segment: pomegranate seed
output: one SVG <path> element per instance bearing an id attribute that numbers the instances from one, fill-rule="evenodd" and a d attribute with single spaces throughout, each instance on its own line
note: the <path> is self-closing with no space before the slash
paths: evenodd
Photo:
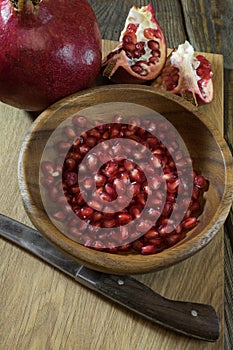
<path id="1" fill-rule="evenodd" d="M 131 247 L 130 243 L 127 243 L 123 245 L 119 247 L 118 246 L 118 250 L 121 252 L 125 252 L 129 251 Z"/>
<path id="2" fill-rule="evenodd" d="M 160 46 L 159 42 L 158 42 L 154 40 L 150 40 L 148 43 L 148 46 L 150 50 L 157 50 L 161 47 Z"/>
<path id="3" fill-rule="evenodd" d="M 115 244 L 108 242 L 107 245 L 107 252 L 112 253 L 118 253 L 118 247 L 115 246 Z"/>
<path id="4" fill-rule="evenodd" d="M 123 122 L 123 118 L 122 115 L 118 114 L 116 114 L 113 118 L 113 122 L 116 123 L 122 123 Z"/>
<path id="5" fill-rule="evenodd" d="M 81 161 L 82 157 L 80 154 L 72 152 L 69 153 L 69 158 L 75 160 L 77 164 Z"/>
<path id="6" fill-rule="evenodd" d="M 177 225 L 177 226 L 175 230 L 177 233 L 177 234 L 181 234 L 183 227 L 182 229 L 182 224 L 181 224 Z"/>
<path id="7" fill-rule="evenodd" d="M 57 202 L 60 204 L 66 205 L 68 201 L 68 196 L 60 195 L 59 196 L 57 199 Z"/>
<path id="8" fill-rule="evenodd" d="M 124 166 L 127 171 L 130 171 L 134 169 L 135 165 L 132 161 L 126 159 L 125 161 L 124 159 Z"/>
<path id="9" fill-rule="evenodd" d="M 167 202 L 174 203 L 176 202 L 176 192 L 170 193 L 172 192 L 167 192 L 166 199 Z"/>
<path id="10" fill-rule="evenodd" d="M 104 188 L 106 192 L 107 193 L 111 196 L 112 200 L 116 199 L 117 195 L 117 194 L 113 186 L 114 185 L 112 185 L 108 183 L 104 186 Z"/>
<path id="11" fill-rule="evenodd" d="M 83 181 L 82 186 L 87 190 L 92 190 L 94 187 L 93 179 L 91 178 L 87 178 Z"/>
<path id="12" fill-rule="evenodd" d="M 70 148 L 70 144 L 71 143 L 62 141 L 60 142 L 56 145 L 59 151 L 65 151 L 65 152 Z"/>
<path id="13" fill-rule="evenodd" d="M 141 222 L 136 225 L 137 230 L 140 232 L 144 232 L 148 231 L 151 227 L 152 226 L 152 222 L 148 220 L 145 220 Z"/>
<path id="14" fill-rule="evenodd" d="M 75 126 L 81 127 L 85 127 L 87 124 L 87 118 L 84 116 L 77 115 L 73 117 L 72 121 Z"/>
<path id="15" fill-rule="evenodd" d="M 100 137 L 101 138 L 100 130 L 99 132 L 97 129 L 93 129 L 88 131 L 88 136 L 91 136 L 95 138 L 96 139 L 96 143 Z M 100 129 L 104 127 L 106 128 L 106 125 L 103 125 L 102 123 L 102 125 L 98 127 Z"/>
<path id="16" fill-rule="evenodd" d="M 87 164 L 88 168 L 92 171 L 97 169 L 98 159 L 94 154 L 89 154 L 87 157 Z"/>
<path id="17" fill-rule="evenodd" d="M 130 233 L 128 228 L 124 226 L 122 226 L 120 231 L 121 233 L 121 239 L 124 240 L 128 239 L 130 237 Z"/>
<path id="18" fill-rule="evenodd" d="M 159 211 L 154 208 L 150 208 L 148 209 L 147 209 L 144 215 L 146 215 L 147 218 L 154 221 L 155 219 L 155 218 L 159 217 L 160 213 L 160 211 Z"/>
<path id="19" fill-rule="evenodd" d="M 103 223 L 103 227 L 107 228 L 111 228 L 115 226 L 116 225 L 116 221 L 114 219 L 110 219 L 108 220 L 104 220 Z"/>
<path id="20" fill-rule="evenodd" d="M 131 23 L 129 24 L 128 25 L 126 31 L 130 33 L 136 33 L 138 26 L 138 25 Z"/>
<path id="21" fill-rule="evenodd" d="M 142 249 L 143 243 L 139 240 L 137 240 L 132 243 L 132 247 L 135 251 L 140 252 L 141 252 L 141 247 Z"/>
<path id="22" fill-rule="evenodd" d="M 169 217 L 173 209 L 173 207 L 172 203 L 168 202 L 166 202 L 164 206 L 164 208 L 162 214 L 163 216 L 168 217 Z"/>
<path id="23" fill-rule="evenodd" d="M 104 186 L 106 182 L 106 178 L 105 176 L 100 174 L 96 174 L 94 177 L 95 182 L 97 187 L 102 187 Z"/>
<path id="24" fill-rule="evenodd" d="M 167 245 L 168 244 L 170 246 L 172 246 L 179 242 L 181 237 L 180 236 L 179 234 L 173 234 L 169 236 L 166 238 Z"/>
<path id="25" fill-rule="evenodd" d="M 143 68 L 140 66 L 136 64 L 135 64 L 131 66 L 131 68 L 135 73 L 140 74 L 143 72 Z"/>
<path id="26" fill-rule="evenodd" d="M 194 181 L 195 186 L 196 186 L 201 189 L 203 189 L 207 187 L 207 182 L 205 178 L 203 176 L 199 175 L 197 176 L 195 176 Z"/>
<path id="27" fill-rule="evenodd" d="M 113 200 L 111 195 L 106 192 L 101 192 L 100 195 L 99 195 L 102 201 L 111 202 L 113 201 L 111 200 Z"/>
<path id="28" fill-rule="evenodd" d="M 167 224 L 161 224 L 158 228 L 158 230 L 160 237 L 166 237 L 168 232 L 168 229 Z"/>
<path id="29" fill-rule="evenodd" d="M 154 254 L 156 251 L 156 247 L 154 245 L 148 244 L 149 245 L 142 246 L 140 252 L 142 252 L 140 253 L 144 255 L 149 254 Z"/>
<path id="30" fill-rule="evenodd" d="M 103 218 L 103 217 L 102 213 L 98 212 L 94 212 L 91 218 L 92 222 L 97 222 L 99 223 Z M 92 201 L 94 202 L 90 203 L 90 204 L 92 207 L 93 208 L 97 210 L 100 210 L 98 209 L 97 208 L 99 203 L 97 202 Z M 101 211 L 102 207 L 102 205 L 100 209 Z M 95 206 L 96 203 L 96 208 Z"/>
<path id="31" fill-rule="evenodd" d="M 157 56 L 152 56 L 150 57 L 149 58 L 149 62 L 150 66 L 151 64 L 155 64 L 159 62 L 159 57 Z"/>
<path id="32" fill-rule="evenodd" d="M 79 205 L 81 205 L 85 203 L 84 199 L 81 193 L 79 193 L 79 194 L 75 196 L 75 203 Z"/>
<path id="33" fill-rule="evenodd" d="M 127 172 L 123 172 L 119 173 L 119 171 L 116 175 L 117 178 L 120 179 L 121 182 L 126 185 L 129 184 L 129 179 L 128 174 Z"/>
<path id="34" fill-rule="evenodd" d="M 120 214 L 117 215 L 117 220 L 120 225 L 124 224 L 128 224 L 132 219 L 131 215 L 124 213 Z"/>
<path id="35" fill-rule="evenodd" d="M 144 206 L 145 206 L 146 202 L 146 197 L 144 193 L 139 193 L 136 197 L 137 202 L 141 205 Z"/>
<path id="36" fill-rule="evenodd" d="M 88 138 L 87 136 L 86 142 L 87 146 L 92 147 L 94 147 L 97 143 L 97 139 L 93 136 L 89 136 Z"/>
<path id="37" fill-rule="evenodd" d="M 196 217 L 190 217 L 182 221 L 182 225 L 185 230 L 189 229 L 189 230 L 193 228 L 197 225 L 198 222 Z"/>
<path id="38" fill-rule="evenodd" d="M 198 187 L 194 186 L 192 193 L 192 198 L 197 200 L 199 198 L 200 194 L 200 189 Z"/>
<path id="39" fill-rule="evenodd" d="M 161 34 L 160 34 L 159 30 L 158 30 L 151 28 L 148 28 L 144 29 L 144 34 L 145 38 L 154 40 L 155 38 L 159 38 L 157 39 L 161 38 Z"/>
<path id="40" fill-rule="evenodd" d="M 55 187 L 51 187 L 49 190 L 49 196 L 52 201 L 57 201 L 57 196 L 58 198 L 59 193 L 58 189 Z"/>
<path id="41" fill-rule="evenodd" d="M 80 237 L 82 234 L 82 232 L 79 228 L 75 227 L 71 227 L 68 232 L 69 232 L 70 235 L 76 237 Z"/>
<path id="42" fill-rule="evenodd" d="M 79 149 L 79 151 L 83 156 L 84 154 L 85 156 L 86 152 L 87 154 L 90 149 L 90 147 L 88 145 L 84 144 L 82 144 Z"/>
<path id="43" fill-rule="evenodd" d="M 87 207 L 82 207 L 79 212 L 78 215 L 81 219 L 87 219 L 91 217 L 93 213 L 94 212 L 92 208 L 85 206 Z"/>
<path id="44" fill-rule="evenodd" d="M 110 161 L 110 163 L 109 161 L 103 170 L 102 170 L 105 176 L 106 175 L 108 177 L 115 175 L 118 169 L 118 165 L 117 162 Z"/>
<path id="45" fill-rule="evenodd" d="M 115 125 L 117 126 L 112 127 L 110 131 L 110 139 L 115 138 L 113 137 L 118 137 L 120 133 L 120 130 L 119 125 Z"/>
<path id="46" fill-rule="evenodd" d="M 54 166 L 52 162 L 50 161 L 43 161 L 41 164 L 41 169 L 44 175 L 51 174 L 54 172 Z"/>
<path id="47" fill-rule="evenodd" d="M 65 218 L 66 217 L 65 214 L 61 209 L 60 211 L 58 211 L 54 213 L 53 214 L 53 218 L 59 221 L 63 221 Z"/>
<path id="48" fill-rule="evenodd" d="M 64 132 L 66 136 L 70 139 L 74 139 L 76 137 L 76 133 L 74 129 L 70 126 L 66 126 L 68 127 L 65 127 Z"/>
<path id="49" fill-rule="evenodd" d="M 189 208 L 191 212 L 195 212 L 200 210 L 201 208 L 200 204 L 197 200 L 195 201 L 194 201 L 191 203 Z"/>
<path id="50" fill-rule="evenodd" d="M 134 218 L 136 218 L 140 217 L 142 209 L 142 207 L 137 206 L 133 206 L 129 209 L 131 210 L 129 211 L 131 216 Z"/>
<path id="51" fill-rule="evenodd" d="M 158 50 L 152 50 L 151 55 L 152 53 L 152 56 L 157 58 L 160 57 L 160 51 Z"/>
<path id="52" fill-rule="evenodd" d="M 154 175 L 153 178 L 150 178 L 149 181 L 150 184 L 152 189 L 155 190 L 157 190 L 161 185 L 161 180 L 160 176 L 156 175 Z"/>
<path id="53" fill-rule="evenodd" d="M 113 184 L 118 195 L 122 195 L 124 194 L 126 190 L 125 183 L 121 180 L 117 178 L 115 180 L 114 178 Z"/>
<path id="54" fill-rule="evenodd" d="M 133 53 L 133 57 L 135 58 L 139 58 L 143 55 L 145 54 L 145 50 L 143 49 L 135 49 Z M 137 43 L 135 46 L 136 48 Z"/>
<path id="55" fill-rule="evenodd" d="M 169 181 L 167 184 L 167 190 L 171 193 L 177 192 L 177 189 L 179 185 L 179 181 L 180 183 L 179 179 L 176 179 L 176 180 L 170 183 Z"/>
<path id="56" fill-rule="evenodd" d="M 147 194 L 147 195 L 151 195 L 152 193 L 152 191 L 148 185 L 146 181 L 145 183 L 142 184 L 142 188 L 143 192 Z"/>
<path id="57" fill-rule="evenodd" d="M 79 137 L 74 140 L 72 146 L 73 144 L 74 149 L 75 149 L 82 144 L 83 140 L 83 138 L 81 137 Z"/>
<path id="58" fill-rule="evenodd" d="M 65 161 L 65 166 L 66 166 L 68 170 L 74 170 L 76 167 L 76 163 L 75 159 L 71 158 L 67 158 Z"/>
<path id="59" fill-rule="evenodd" d="M 138 169 L 134 168 L 136 169 L 131 170 L 129 174 L 130 178 L 131 181 L 135 181 L 141 183 L 142 179 L 142 177 L 141 173 Z"/>
<path id="60" fill-rule="evenodd" d="M 131 52 L 135 49 L 135 45 L 137 42 L 137 38 L 135 34 L 135 33 L 132 32 L 128 34 L 125 34 L 122 41 L 123 41 L 123 45 L 124 49 Z"/>
<path id="61" fill-rule="evenodd" d="M 50 174 L 48 175 L 47 176 L 42 178 L 41 180 L 41 184 L 45 187 L 48 188 L 54 184 L 55 180 L 55 178 L 51 175 Z"/>
<path id="62" fill-rule="evenodd" d="M 104 244 L 100 241 L 95 241 L 92 243 L 92 247 L 97 250 L 101 251 L 105 248 Z"/>
<path id="63" fill-rule="evenodd" d="M 149 231 L 145 233 L 144 238 L 150 241 L 152 239 L 157 239 L 159 236 L 158 230 L 157 232 L 155 229 L 150 229 Z"/>
<path id="64" fill-rule="evenodd" d="M 68 186 L 72 186 L 76 184 L 78 181 L 78 177 L 77 173 L 73 172 L 67 172 L 64 177 L 65 181 L 65 182 Z"/>

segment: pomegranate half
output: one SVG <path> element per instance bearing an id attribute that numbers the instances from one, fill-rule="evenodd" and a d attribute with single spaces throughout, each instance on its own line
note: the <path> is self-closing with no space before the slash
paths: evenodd
<path id="1" fill-rule="evenodd" d="M 119 39 L 119 45 L 105 57 L 102 63 L 102 74 L 116 83 L 142 83 L 156 78 L 161 71 L 166 61 L 167 50 L 165 38 L 161 28 L 155 17 L 154 9 L 151 4 L 138 8 L 134 5 L 130 10 Z"/>
<path id="2" fill-rule="evenodd" d="M 213 85 L 212 78 L 213 74 L 210 62 L 202 55 L 195 56 L 194 49 L 188 41 L 185 41 L 185 43 L 178 46 L 178 48 L 173 50 L 171 54 L 168 57 L 165 65 L 160 75 L 151 85 L 155 87 L 160 87 L 172 93 L 180 95 L 195 103 L 195 105 L 203 103 L 210 103 L 213 99 Z"/>
<path id="3" fill-rule="evenodd" d="M 10 105 L 30 111 L 39 111 L 61 98 L 91 85 L 97 77 L 101 67 L 101 35 L 96 17 L 91 7 L 86 0 L 0 0 L 0 100 Z"/>

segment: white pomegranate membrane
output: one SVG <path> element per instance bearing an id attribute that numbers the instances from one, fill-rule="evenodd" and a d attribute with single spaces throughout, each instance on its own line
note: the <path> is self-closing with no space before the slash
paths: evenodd
<path id="1" fill-rule="evenodd" d="M 151 109 L 135 104 L 119 102 L 115 103 L 107 103 L 88 108 L 70 117 L 58 126 L 51 135 L 45 147 L 41 161 L 40 173 L 41 195 L 45 210 L 54 224 L 62 233 L 78 243 L 94 249 L 111 253 L 127 253 L 154 254 L 172 246 L 185 237 L 186 233 L 198 224 L 198 218 L 203 208 L 203 192 L 208 189 L 208 182 L 204 177 L 193 170 L 191 158 L 180 135 L 167 119 Z"/>
<path id="2" fill-rule="evenodd" d="M 213 74 L 210 62 L 202 55 L 195 56 L 194 47 L 186 40 L 185 43 L 178 46 L 168 57 L 160 76 L 151 85 L 157 87 L 159 86 L 168 91 L 182 96 L 192 100 L 197 105 L 200 103 L 210 103 L 213 99 L 213 85 L 212 78 Z"/>

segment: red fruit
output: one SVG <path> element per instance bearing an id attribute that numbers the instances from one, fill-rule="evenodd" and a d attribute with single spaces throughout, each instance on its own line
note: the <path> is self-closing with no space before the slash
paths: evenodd
<path id="1" fill-rule="evenodd" d="M 142 83 L 149 80 L 155 79 L 161 71 L 165 63 L 167 51 L 165 38 L 161 28 L 156 20 L 154 10 L 151 4 L 138 8 L 134 5 L 130 10 L 124 28 L 119 39 L 120 43 L 103 61 L 102 66 L 104 76 L 117 83 Z"/>
<path id="2" fill-rule="evenodd" d="M 0 100 L 10 105 L 27 110 L 39 111 L 61 98 L 91 85 L 98 75 L 101 65 L 101 37 L 96 17 L 92 9 L 86 0 L 77 1 L 67 0 L 54 1 L 50 0 L 4 0 L 0 0 L 0 45 L 1 49 L 0 56 Z"/>
<path id="3" fill-rule="evenodd" d="M 160 87 L 172 93 L 193 99 L 196 105 L 201 102 L 204 103 L 210 103 L 213 98 L 213 88 L 211 64 L 204 56 L 198 55 L 195 57 L 193 48 L 187 40 L 184 44 L 182 44 L 170 54 L 160 76 L 151 85 L 155 87 Z"/>

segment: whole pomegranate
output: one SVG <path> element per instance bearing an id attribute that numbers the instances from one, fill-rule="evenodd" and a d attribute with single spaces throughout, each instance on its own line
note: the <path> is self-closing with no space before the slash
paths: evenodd
<path id="1" fill-rule="evenodd" d="M 42 110 L 55 101 L 68 95 L 91 85 L 99 73 L 101 65 L 101 37 L 97 20 L 95 15 L 87 0 L 0 0 L 0 100 L 10 105 L 30 111 L 38 111 Z"/>
<path id="2" fill-rule="evenodd" d="M 212 78 L 213 74 L 210 62 L 202 55 L 195 56 L 194 49 L 188 41 L 185 41 L 185 43 L 178 46 L 168 57 L 165 65 L 160 75 L 151 85 L 155 87 L 160 87 L 172 93 L 180 95 L 192 101 L 197 105 L 201 103 L 210 103 L 213 98 L 213 85 Z"/>
<path id="3" fill-rule="evenodd" d="M 151 4 L 138 8 L 134 5 L 130 10 L 126 20 L 124 29 L 122 31 L 119 39 L 120 43 L 113 51 L 109 53 L 102 63 L 102 71 L 104 76 L 117 83 L 142 83 L 156 78 L 162 70 L 166 60 L 167 51 L 165 38 L 161 28 L 155 17 L 154 9 Z"/>

